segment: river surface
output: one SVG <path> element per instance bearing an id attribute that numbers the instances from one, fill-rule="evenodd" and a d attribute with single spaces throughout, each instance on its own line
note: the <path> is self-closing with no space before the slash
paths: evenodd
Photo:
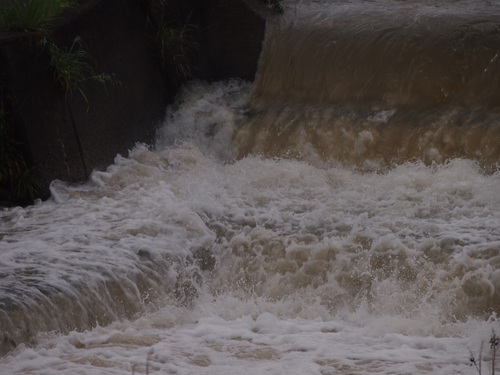
<path id="1" fill-rule="evenodd" d="M 0 375 L 260 374 L 317 375 L 336 374 L 478 374 L 470 356 L 489 375 L 493 359 L 489 338 L 500 334 L 500 119 L 500 4 L 493 1 L 301 1 L 284 1 L 285 15 L 269 21 L 256 81 L 189 82 L 168 109 L 154 145 L 139 144 L 127 155 L 119 155 L 105 171 L 94 171 L 88 182 L 76 185 L 54 180 L 49 201 L 0 211 Z"/>

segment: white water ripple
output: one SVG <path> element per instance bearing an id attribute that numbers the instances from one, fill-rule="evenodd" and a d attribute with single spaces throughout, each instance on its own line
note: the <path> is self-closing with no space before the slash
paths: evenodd
<path id="1" fill-rule="evenodd" d="M 76 186 L 54 181 L 51 200 L 32 206 L 1 211 L 0 281 L 2 308 L 17 327 L 46 327 L 0 359 L 0 373 L 5 374 L 291 374 L 473 374 L 474 368 L 469 367 L 470 349 L 477 357 L 481 341 L 488 341 L 492 330 L 499 331 L 496 315 L 500 308 L 500 173 L 486 174 L 471 160 L 455 159 L 443 164 L 404 163 L 379 172 L 361 172 L 347 166 L 315 164 L 284 158 L 270 159 L 253 155 L 235 161 L 233 152 L 221 152 L 227 136 L 218 137 L 213 122 L 227 135 L 237 129 L 241 105 L 223 105 L 225 98 L 246 97 L 249 85 L 235 82 L 210 85 L 195 82 L 187 94 L 192 104 L 168 120 L 166 134 L 186 131 L 181 127 L 204 108 L 203 119 L 183 144 L 169 144 L 160 138 L 155 150 L 139 144 L 127 157 L 119 156 L 105 172 L 94 172 L 89 183 Z M 485 369 L 492 358 L 484 351 Z"/>

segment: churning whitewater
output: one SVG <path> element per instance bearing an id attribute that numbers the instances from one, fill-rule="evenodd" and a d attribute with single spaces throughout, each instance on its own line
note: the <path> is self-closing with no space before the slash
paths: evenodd
<path id="1" fill-rule="evenodd" d="M 385 85 L 390 72 L 379 70 L 363 91 L 357 80 L 334 89 L 344 54 L 330 55 L 328 45 L 344 52 L 349 46 L 366 45 L 367 14 L 373 15 L 372 29 L 382 55 L 398 53 L 388 47 L 402 30 L 416 31 L 416 19 L 429 35 L 434 24 L 449 40 L 471 39 L 471 28 L 500 29 L 500 20 L 493 20 L 488 3 L 478 9 L 466 2 L 442 2 L 421 7 L 415 2 L 383 2 L 392 7 L 356 2 L 289 2 L 284 16 L 269 26 L 256 82 L 190 82 L 168 109 L 154 147 L 140 144 L 103 171 L 94 171 L 87 184 L 73 185 L 54 180 L 49 201 L 0 211 L 0 374 L 24 375 L 234 374 L 478 374 L 469 358 L 481 359 L 483 374 L 491 372 L 490 336 L 500 334 L 500 192 L 498 111 L 493 105 L 467 102 L 476 70 L 465 49 L 461 55 L 468 67 L 455 87 L 455 95 L 438 96 L 433 105 L 417 86 L 431 92 L 440 84 L 404 80 L 433 76 L 435 65 L 421 65 L 421 48 L 414 57 L 415 74 L 398 65 L 397 82 Z M 310 70 L 311 39 L 333 64 Z M 480 50 L 500 77 L 490 32 Z M 331 21 L 341 17 L 351 36 L 340 38 Z M 434 50 L 435 45 L 426 39 L 419 47 Z M 397 99 L 396 87 L 404 88 L 407 97 Z M 284 42 L 296 37 L 296 51 Z M 344 62 L 353 67 L 356 50 Z M 380 26 L 388 19 L 396 20 L 386 30 Z M 405 43 L 403 56 L 409 60 L 410 49 Z M 291 67 L 287 74 L 278 74 L 280 68 Z M 367 71 L 370 67 L 361 65 L 353 71 Z M 357 90 L 356 98 L 346 96 L 350 90 Z M 451 19 L 445 28 L 438 18 Z M 454 79 L 454 70 L 441 83 Z M 326 39 L 318 38 L 316 24 Z M 314 78 L 319 70 L 327 79 Z"/>

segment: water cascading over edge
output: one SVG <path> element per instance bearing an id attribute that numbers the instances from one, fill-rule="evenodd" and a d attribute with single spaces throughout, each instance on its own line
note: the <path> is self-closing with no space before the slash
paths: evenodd
<path id="1" fill-rule="evenodd" d="M 480 12 L 471 14 L 469 8 L 441 10 L 437 7 L 395 5 L 391 8 L 365 2 L 329 8 L 329 13 L 269 24 L 258 75 L 253 91 L 249 120 L 241 128 L 236 137 L 241 156 L 256 152 L 271 156 L 289 155 L 316 161 L 334 160 L 368 169 L 375 169 L 391 164 L 417 159 L 426 163 L 443 162 L 452 158 L 471 158 L 490 171 L 496 169 L 500 154 L 500 30 L 500 17 Z"/>

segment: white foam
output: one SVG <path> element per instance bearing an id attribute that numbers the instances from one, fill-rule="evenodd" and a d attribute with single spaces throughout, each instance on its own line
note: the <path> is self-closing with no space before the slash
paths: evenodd
<path id="1" fill-rule="evenodd" d="M 219 83 L 212 87 L 200 84 L 184 99 L 186 103 L 204 103 L 200 123 L 186 131 L 186 122 L 200 107 L 181 106 L 167 123 L 164 132 L 188 139 L 175 145 L 160 139 L 154 151 L 140 144 L 126 157 L 119 157 L 105 172 L 94 172 L 90 182 L 76 187 L 59 182 L 52 184 L 53 199 L 30 207 L 2 210 L 0 271 L 2 292 L 20 289 L 30 280 L 68 294 L 78 295 L 81 284 L 98 294 L 100 285 L 114 280 L 120 285 L 100 302 L 111 309 L 136 308 L 136 315 L 122 315 L 120 321 L 64 335 L 42 334 L 32 348 L 22 345 L 0 360 L 1 374 L 117 374 L 146 373 L 146 361 L 149 373 L 208 374 L 322 374 L 327 373 L 470 374 L 469 348 L 477 353 L 481 340 L 488 340 L 492 329 L 500 330 L 494 315 L 500 304 L 500 231 L 500 174 L 484 174 L 473 161 L 456 159 L 444 164 L 404 163 L 382 173 L 362 173 L 345 166 L 315 166 L 302 161 L 251 156 L 233 161 L 226 153 L 209 148 L 219 134 L 205 131 L 216 117 L 220 131 L 229 134 L 239 125 L 234 116 L 218 116 L 236 110 L 224 101 L 246 96 L 247 87 Z M 216 257 L 215 267 L 202 270 L 196 267 L 196 252 L 201 249 Z M 113 292 L 130 301 L 122 305 Z M 21 298 L 21 292 L 10 297 Z"/>

